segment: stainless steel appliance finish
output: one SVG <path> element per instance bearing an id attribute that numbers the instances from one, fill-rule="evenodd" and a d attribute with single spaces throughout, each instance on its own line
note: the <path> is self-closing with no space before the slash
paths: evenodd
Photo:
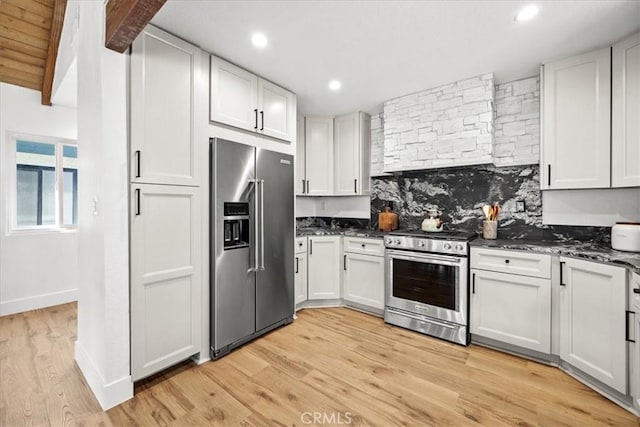
<path id="1" fill-rule="evenodd" d="M 385 322 L 400 326 L 463 345 L 468 345 L 468 310 L 469 306 L 468 295 L 468 241 L 475 237 L 474 233 L 455 232 L 447 233 L 425 233 L 421 231 L 400 231 L 385 237 L 386 255 L 386 281 Z"/>
<path id="2" fill-rule="evenodd" d="M 277 327 L 292 322 L 294 311 L 294 267 L 294 211 L 293 160 L 292 156 L 220 139 L 211 139 L 210 164 L 211 196 L 210 200 L 211 304 L 211 357 L 215 359 L 224 355 L 234 348 Z M 248 239 L 242 236 L 248 225 Z M 231 245 L 228 237 L 231 230 Z"/>

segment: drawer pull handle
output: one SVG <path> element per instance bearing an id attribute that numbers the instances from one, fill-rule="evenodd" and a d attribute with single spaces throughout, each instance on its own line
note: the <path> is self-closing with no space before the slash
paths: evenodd
<path id="1" fill-rule="evenodd" d="M 508 264 L 510 263 L 510 260 L 509 259 L 505 259 L 505 263 Z"/>
<path id="2" fill-rule="evenodd" d="M 367 246 L 364 244 L 361 245 L 363 249 L 364 248 Z"/>
<path id="3" fill-rule="evenodd" d="M 640 288 L 634 288 L 633 291 L 633 293 L 638 294 L 640 294 Z"/>

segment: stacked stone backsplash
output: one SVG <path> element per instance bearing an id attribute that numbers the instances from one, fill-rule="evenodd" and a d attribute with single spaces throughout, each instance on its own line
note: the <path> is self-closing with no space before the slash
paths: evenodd
<path id="1" fill-rule="evenodd" d="M 386 101 L 384 105 L 384 172 L 391 172 L 471 164 L 492 163 L 494 104 L 494 89 L 493 74 L 482 75 Z"/>
<path id="2" fill-rule="evenodd" d="M 540 97 L 539 76 L 528 78 L 497 85 L 495 91 L 496 115 L 494 122 L 494 164 L 498 166 L 538 164 L 539 160 L 540 104 Z"/>
<path id="3" fill-rule="evenodd" d="M 498 238 L 539 240 L 584 241 L 606 244 L 610 241 L 610 227 L 588 227 L 550 226 L 542 224 L 542 200 L 539 182 L 539 165 L 500 167 L 491 165 L 482 165 L 434 170 L 407 172 L 400 175 L 374 178 L 372 182 L 372 207 L 371 226 L 377 229 L 377 216 L 389 200 L 393 202 L 395 212 L 399 214 L 400 228 L 419 229 L 429 207 L 437 207 L 442 211 L 446 228 L 480 232 L 483 215 L 480 207 L 487 203 L 499 202 L 501 209 L 498 231 Z M 515 212 L 517 201 L 525 201 L 526 212 Z"/>

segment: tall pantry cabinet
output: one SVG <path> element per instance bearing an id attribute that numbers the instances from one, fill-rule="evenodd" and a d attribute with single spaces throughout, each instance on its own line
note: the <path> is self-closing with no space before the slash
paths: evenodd
<path id="1" fill-rule="evenodd" d="M 148 26 L 133 43 L 131 55 L 130 138 L 130 232 L 131 376 L 135 381 L 162 370 L 199 352 L 201 348 L 201 271 L 202 265 L 201 234 L 200 165 L 201 149 L 194 137 L 195 82 L 200 72 L 201 53 L 199 49 L 154 27 Z"/>

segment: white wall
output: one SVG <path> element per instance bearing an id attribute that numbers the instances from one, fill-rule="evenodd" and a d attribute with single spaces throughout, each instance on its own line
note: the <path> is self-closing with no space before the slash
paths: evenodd
<path id="1" fill-rule="evenodd" d="M 103 2 L 82 2 L 80 8 L 80 23 L 78 37 L 78 113 L 79 181 L 78 209 L 79 277 L 81 285 L 78 291 L 78 337 L 75 350 L 76 361 L 101 406 L 106 409 L 132 397 L 134 388 L 130 376 L 128 233 L 128 176 L 127 172 L 128 134 L 128 56 L 108 50 L 104 47 L 104 29 L 105 15 Z M 97 199 L 97 213 L 93 208 L 93 199 Z"/>
<path id="2" fill-rule="evenodd" d="M 78 247 L 76 231 L 48 231 L 27 233 L 23 232 L 12 233 L 10 229 L 8 210 L 12 208 L 7 199 L 11 193 L 5 188 L 16 165 L 8 164 L 5 158 L 8 131 L 39 136 L 49 136 L 75 140 L 77 136 L 77 113 L 75 109 L 57 106 L 41 106 L 40 92 L 6 84 L 0 84 L 0 189 L 0 270 L 0 315 L 4 315 L 68 302 L 76 300 L 77 291 Z"/>

